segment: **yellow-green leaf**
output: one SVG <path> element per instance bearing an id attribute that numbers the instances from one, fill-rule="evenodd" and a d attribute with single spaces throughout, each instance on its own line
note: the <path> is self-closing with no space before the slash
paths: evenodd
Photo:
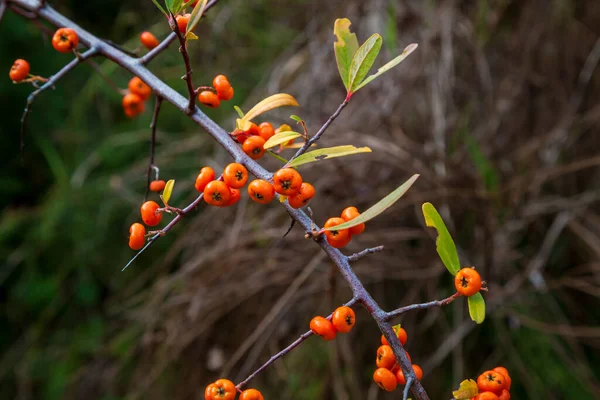
<path id="1" fill-rule="evenodd" d="M 479 292 L 474 295 L 468 297 L 468 303 L 469 313 L 472 320 L 478 324 L 480 324 L 484 321 L 485 317 L 486 308 L 484 299 L 480 292 Z"/>
<path id="2" fill-rule="evenodd" d="M 370 38 L 365 41 L 358 50 L 353 57 L 349 72 L 349 92 L 353 93 L 364 79 L 372 66 L 381 48 L 383 41 L 379 34 L 373 34 Z"/>
<path id="3" fill-rule="evenodd" d="M 369 76 L 356 87 L 353 91 L 354 93 L 381 75 L 402 62 L 409 55 L 419 46 L 415 42 L 406 47 L 402 53 L 402 54 L 392 60 L 380 68 L 378 70 L 375 74 Z"/>
<path id="4" fill-rule="evenodd" d="M 264 149 L 268 149 L 276 146 L 280 144 L 285 143 L 298 137 L 303 136 L 299 133 L 291 131 L 284 131 L 276 134 L 267 140 L 263 146 Z"/>
<path id="5" fill-rule="evenodd" d="M 199 39 L 197 35 L 190 31 L 185 34 L 185 39 L 188 40 L 197 40 Z"/>
<path id="6" fill-rule="evenodd" d="M 460 270 L 460 264 L 455 244 L 439 213 L 431 203 L 428 202 L 423 204 L 422 209 L 425 220 L 426 226 L 436 228 L 438 235 L 436 242 L 437 251 L 443 263 L 451 274 L 454 275 Z"/>
<path id="7" fill-rule="evenodd" d="M 190 19 L 187 25 L 186 34 L 186 39 L 190 33 L 193 35 L 193 39 L 197 39 L 197 36 L 192 33 L 192 32 L 198 24 L 203 14 L 205 8 L 207 4 L 208 0 L 203 0 L 198 2 L 194 8 L 191 13 Z"/>
<path id="8" fill-rule="evenodd" d="M 345 87 L 349 91 L 350 87 L 349 82 L 349 71 L 353 58 L 359 47 L 358 41 L 356 35 L 350 32 L 350 27 L 351 23 L 349 19 L 343 18 L 335 20 L 334 29 L 334 34 L 337 38 L 337 40 L 334 44 L 334 51 L 339 72 Z"/>
<path id="9" fill-rule="evenodd" d="M 370 208 L 352 220 L 336 226 L 328 228 L 324 228 L 324 230 L 334 230 L 347 229 L 365 222 L 377 216 L 391 206 L 402 197 L 418 178 L 420 174 L 414 174 L 411 178 Z"/>
<path id="10" fill-rule="evenodd" d="M 469 400 L 479 394 L 479 390 L 476 381 L 468 379 L 461 382 L 459 387 L 460 388 L 452 392 L 454 398 L 457 400 Z"/>
<path id="11" fill-rule="evenodd" d="M 245 121 L 250 121 L 259 115 L 264 113 L 275 108 L 286 106 L 297 106 L 299 105 L 296 99 L 292 96 L 284 93 L 280 93 L 268 97 L 257 104 L 240 120 Z"/>
<path id="12" fill-rule="evenodd" d="M 289 163 L 288 167 L 296 167 L 305 164 L 332 158 L 345 156 L 360 153 L 364 153 L 373 151 L 368 147 L 364 147 L 358 148 L 351 145 L 347 145 L 343 146 L 339 146 L 320 149 L 308 152 L 294 159 Z"/>
<path id="13" fill-rule="evenodd" d="M 170 200 L 175 182 L 176 181 L 172 179 L 167 182 L 163 191 L 162 196 L 163 202 L 167 205 L 169 200 Z"/>
<path id="14" fill-rule="evenodd" d="M 236 106 L 234 106 L 235 111 L 237 112 L 240 118 L 243 118 L 244 116 L 244 114 L 240 107 L 239 108 L 236 104 Z"/>

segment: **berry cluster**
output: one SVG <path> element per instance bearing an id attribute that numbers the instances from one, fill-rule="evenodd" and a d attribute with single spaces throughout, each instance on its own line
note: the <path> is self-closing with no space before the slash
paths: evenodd
<path id="1" fill-rule="evenodd" d="M 389 392 L 394 391 L 398 385 L 406 385 L 406 380 L 402 370 L 396 362 L 396 358 L 391 347 L 385 337 L 381 335 L 381 346 L 377 349 L 376 362 L 377 368 L 373 374 L 373 378 L 376 384 L 382 389 Z M 406 331 L 399 325 L 392 327 L 402 345 L 406 344 L 408 337 Z M 417 364 L 412 364 L 413 370 L 418 380 L 422 380 L 423 372 Z M 410 362 L 413 362 L 408 352 L 405 352 Z"/>
<path id="2" fill-rule="evenodd" d="M 128 88 L 129 92 L 122 98 L 122 105 L 125 113 L 128 117 L 132 118 L 144 112 L 145 108 L 145 102 L 150 96 L 152 92 L 151 88 L 138 77 L 136 76 L 131 79 L 128 84 Z"/>
<path id="3" fill-rule="evenodd" d="M 225 75 L 217 75 L 213 80 L 212 87 L 202 87 L 207 90 L 201 90 L 198 96 L 198 101 L 202 104 L 213 109 L 219 107 L 221 100 L 227 101 L 232 99 L 234 95 L 234 90 Z"/>
<path id="4" fill-rule="evenodd" d="M 335 310 L 329 319 L 319 316 L 314 317 L 310 322 L 310 328 L 313 333 L 321 337 L 323 340 L 328 341 L 335 339 L 338 333 L 348 333 L 355 324 L 356 320 L 354 311 L 349 306 L 341 306 Z"/>
<path id="5" fill-rule="evenodd" d="M 292 131 L 290 126 L 286 124 L 282 124 L 279 128 L 275 129 L 271 123 L 267 122 L 264 122 L 259 125 L 252 123 L 250 124 L 248 129 L 244 130 L 239 129 L 235 129 L 231 134 L 242 146 L 243 151 L 251 158 L 255 160 L 262 158 L 266 151 L 264 147 L 265 143 L 273 136 L 282 132 Z M 292 145 L 295 139 L 292 139 L 280 145 L 280 151 L 286 147 Z"/>
<path id="6" fill-rule="evenodd" d="M 510 400 L 510 390 L 512 381 L 507 369 L 501 366 L 499 366 L 484 372 L 477 378 L 477 386 L 480 392 L 470 400 Z"/>
<path id="7" fill-rule="evenodd" d="M 198 192 L 203 193 L 203 199 L 207 204 L 220 207 L 227 207 L 235 204 L 241 199 L 241 193 L 240 189 L 245 185 L 248 179 L 248 171 L 244 166 L 238 163 L 232 163 L 227 165 L 222 174 L 221 178 L 215 180 L 215 173 L 213 169 L 209 167 L 202 168 L 195 182 L 195 187 Z"/>
<path id="8" fill-rule="evenodd" d="M 326 230 L 325 233 L 328 243 L 333 247 L 338 248 L 342 248 L 349 244 L 353 235 L 361 234 L 365 229 L 365 224 L 362 223 L 347 229 L 333 230 Z M 340 217 L 333 217 L 328 219 L 325 223 L 323 228 L 330 228 L 347 222 L 359 216 L 360 214 L 357 208 L 351 205 L 343 210 Z"/>
<path id="9" fill-rule="evenodd" d="M 230 380 L 224 379 L 220 379 L 210 384 L 205 389 L 204 396 L 205 400 L 234 400 L 237 392 L 234 384 Z M 239 400 L 264 400 L 264 398 L 260 391 L 253 389 L 247 389 L 240 393 Z"/>

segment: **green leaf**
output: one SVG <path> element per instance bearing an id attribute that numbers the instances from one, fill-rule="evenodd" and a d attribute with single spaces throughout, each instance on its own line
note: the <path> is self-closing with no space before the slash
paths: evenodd
<path id="1" fill-rule="evenodd" d="M 308 152 L 294 159 L 289 163 L 288 167 L 297 167 L 297 166 L 326 159 L 361 153 L 372 152 L 372 150 L 368 147 L 364 147 L 358 148 L 351 145 L 346 145 L 344 146 L 339 146 L 320 149 Z"/>
<path id="2" fill-rule="evenodd" d="M 372 219 L 384 211 L 391 206 L 405 194 L 418 178 L 420 174 L 415 174 L 404 183 L 373 206 L 352 220 L 336 226 L 328 228 L 324 228 L 324 230 L 334 230 L 347 229 L 365 222 Z"/>
<path id="3" fill-rule="evenodd" d="M 380 51 L 383 41 L 379 34 L 374 34 L 364 42 L 353 57 L 349 72 L 349 81 L 348 83 L 350 87 L 349 92 L 353 93 L 364 79 L 368 73 Z"/>
<path id="4" fill-rule="evenodd" d="M 182 6 L 183 0 L 171 0 L 171 5 L 169 8 L 169 9 L 173 14 L 177 14 L 182 10 Z"/>
<path id="5" fill-rule="evenodd" d="M 486 308 L 484 299 L 480 292 L 479 292 L 474 295 L 468 297 L 468 303 L 469 313 L 472 320 L 478 324 L 480 324 L 484 321 L 485 317 Z"/>
<path id="6" fill-rule="evenodd" d="M 299 116 L 295 115 L 291 115 L 290 118 L 299 123 L 303 121 Z"/>
<path id="7" fill-rule="evenodd" d="M 281 161 L 285 164 L 289 161 L 288 160 L 281 156 L 269 150 L 266 152 L 275 158 Z"/>
<path id="8" fill-rule="evenodd" d="M 283 93 L 279 93 L 268 97 L 263 100 L 254 106 L 245 116 L 241 118 L 242 122 L 250 121 L 259 115 L 268 111 L 272 109 L 284 106 L 299 106 L 297 100 L 292 96 L 288 94 Z"/>
<path id="9" fill-rule="evenodd" d="M 172 9 L 174 1 L 175 0 L 165 0 L 165 5 L 167 10 L 172 13 Z"/>
<path id="10" fill-rule="evenodd" d="M 438 233 L 438 237 L 436 241 L 437 251 L 442 261 L 450 273 L 454 276 L 460 269 L 460 264 L 455 244 L 439 213 L 431 203 L 428 202 L 423 204 L 422 209 L 427 227 L 435 227 Z"/>
<path id="11" fill-rule="evenodd" d="M 350 20 L 344 18 L 342 19 L 336 19 L 334 26 L 334 34 L 337 38 L 337 40 L 334 44 L 334 51 L 335 53 L 337 66 L 344 85 L 348 91 L 350 90 L 349 79 L 349 71 L 352 60 L 359 47 L 358 41 L 355 34 L 350 32 L 349 28 L 351 24 Z"/>
<path id="12" fill-rule="evenodd" d="M 371 75 L 368 77 L 354 89 L 354 93 L 359 90 L 378 77 L 392 68 L 399 64 L 419 46 L 415 42 L 406 47 L 401 55 L 400 55 L 380 68 L 378 70 L 375 74 Z"/>
<path id="13" fill-rule="evenodd" d="M 263 146 L 264 149 L 268 149 L 276 146 L 280 144 L 285 143 L 298 137 L 303 136 L 299 133 L 291 131 L 284 131 L 276 134 L 267 140 Z"/>
<path id="14" fill-rule="evenodd" d="M 460 388 L 452 392 L 454 398 L 457 400 L 469 400 L 479 394 L 479 390 L 476 381 L 468 379 L 461 382 L 459 387 Z"/>
<path id="15" fill-rule="evenodd" d="M 235 111 L 237 112 L 240 118 L 240 119 L 244 117 L 244 114 L 240 107 L 239 108 L 236 104 L 236 106 L 234 106 Z"/>
<path id="16" fill-rule="evenodd" d="M 167 205 L 169 200 L 170 200 L 173 189 L 175 182 L 175 180 L 171 179 L 166 184 L 162 194 L 162 199 L 166 206 Z"/>
<path id="17" fill-rule="evenodd" d="M 152 0 L 153 2 L 156 6 L 165 16 L 168 15 L 166 11 L 160 4 L 157 0 Z"/>
<path id="18" fill-rule="evenodd" d="M 187 26 L 186 32 L 186 36 L 193 31 L 200 21 L 208 1 L 209 0 L 203 0 L 198 2 L 192 11 L 189 22 Z"/>

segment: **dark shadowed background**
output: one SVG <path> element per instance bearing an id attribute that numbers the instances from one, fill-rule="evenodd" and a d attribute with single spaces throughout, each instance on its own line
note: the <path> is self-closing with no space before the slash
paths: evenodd
<path id="1" fill-rule="evenodd" d="M 377 67 L 401 52 L 408 43 L 417 42 L 420 47 L 404 63 L 356 94 L 320 144 L 370 146 L 374 152 L 302 167 L 303 177 L 318 189 L 311 205 L 318 225 L 350 204 L 365 210 L 415 172 L 422 175 L 410 193 L 385 214 L 368 223 L 366 232 L 343 251 L 349 253 L 382 244 L 386 249 L 353 265 L 378 302 L 387 309 L 450 296 L 454 283 L 439 260 L 430 231 L 424 229 L 419 205 L 430 200 L 442 213 L 460 249 L 462 264 L 476 265 L 489 284 L 487 321 L 479 327 L 470 322 L 464 299 L 444 309 L 410 313 L 400 320 L 410 336 L 406 349 L 425 372 L 423 383 L 432 399 L 448 399 L 460 381 L 502 363 L 512 372 L 514 399 L 592 399 L 600 397 L 600 52 L 600 1 L 526 0 L 419 1 L 221 0 L 198 28 L 199 41 L 191 43 L 195 84 L 209 84 L 216 74 L 226 73 L 237 91 L 234 100 L 206 113 L 231 131 L 235 120 L 234 103 L 246 110 L 269 93 L 286 92 L 295 96 L 302 107 L 271 112 L 266 118 L 275 123 L 290 123 L 289 114 L 301 115 L 314 133 L 345 97 L 333 55 L 333 21 L 348 16 L 361 42 L 377 31 L 385 41 Z M 29 120 L 24 164 L 19 158 L 19 118 L 31 87 L 0 79 L 0 125 L 2 155 L 0 181 L 0 399 L 201 399 L 205 385 L 222 375 L 238 382 L 305 330 L 312 315 L 324 315 L 351 296 L 344 282 L 318 247 L 304 239 L 299 227 L 282 239 L 290 221 L 282 207 L 242 201 L 230 210 L 200 207 L 124 272 L 119 271 L 134 253 L 127 247 L 127 227 L 137 219 L 144 191 L 152 101 L 144 114 L 130 121 L 123 114 L 119 96 L 88 66 L 83 64 L 38 99 Z M 402 395 L 382 393 L 371 380 L 380 334 L 368 314 L 360 308 L 356 329 L 328 344 L 314 337 L 251 382 L 270 399 L 397 399 Z M 204 164 L 221 170 L 231 159 L 210 137 L 168 103 L 159 117 L 157 161 L 163 178 L 177 179 L 173 205 L 186 205 L 194 198 L 193 179 Z M 169 28 L 150 0 L 49 1 L 91 32 L 134 50 L 143 29 L 163 38 Z M 15 58 L 28 58 L 35 74 L 49 76 L 73 57 L 55 52 L 37 25 L 9 12 L 0 23 L 0 69 L 7 73 Z M 152 71 L 185 94 L 182 60 L 175 45 L 150 64 Z M 102 71 L 123 88 L 132 76 L 98 58 Z M 279 162 L 265 158 L 263 164 L 274 171 Z"/>

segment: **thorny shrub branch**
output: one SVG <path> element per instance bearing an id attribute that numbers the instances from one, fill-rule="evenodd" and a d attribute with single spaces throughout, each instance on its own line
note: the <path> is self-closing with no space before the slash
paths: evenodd
<path id="1" fill-rule="evenodd" d="M 150 151 L 148 168 L 147 169 L 147 182 L 146 186 L 145 199 L 147 199 L 149 192 L 149 188 L 151 180 L 151 173 L 153 168 L 155 168 L 154 162 L 157 124 L 158 117 L 163 99 L 161 96 L 157 95 L 155 100 L 155 104 L 152 118 L 150 126 L 151 130 Z"/>
<path id="2" fill-rule="evenodd" d="M 152 57 L 133 58 L 88 32 L 49 6 L 34 0 L 9 0 L 14 4 L 57 26 L 68 26 L 77 31 L 81 42 L 90 49 L 81 56 L 102 55 L 141 79 L 149 85 L 156 95 L 173 104 L 209 133 L 236 161 L 243 164 L 252 174 L 261 179 L 269 180 L 273 175 L 245 154 L 228 133 L 197 108 L 189 112 L 189 100 L 177 92 L 157 77 L 144 66 Z M 410 362 L 388 319 L 388 314 L 377 303 L 366 289 L 350 266 L 350 258 L 328 244 L 322 236 L 312 238 L 326 253 L 335 264 L 353 292 L 353 300 L 366 308 L 391 346 L 398 362 L 407 380 L 413 382 L 410 388 L 416 400 L 428 400 L 429 398 L 421 383 L 416 379 Z M 173 218 L 161 231 L 151 238 L 142 251 L 150 245 L 159 237 L 170 230 L 185 215 L 199 205 L 203 198 L 201 193 L 196 199 Z M 309 217 L 301 210 L 294 209 L 285 202 L 282 205 L 293 219 L 306 231 L 319 229 Z M 348 101 L 344 101 L 314 137 L 308 141 L 296 154 L 301 155 L 313 143 L 317 141 L 346 105 Z M 54 82 L 82 61 L 75 59 L 69 69 L 64 68 L 53 77 Z M 247 382 L 264 368 L 262 367 L 239 385 Z M 159 54 L 153 52 L 153 57 Z"/>

